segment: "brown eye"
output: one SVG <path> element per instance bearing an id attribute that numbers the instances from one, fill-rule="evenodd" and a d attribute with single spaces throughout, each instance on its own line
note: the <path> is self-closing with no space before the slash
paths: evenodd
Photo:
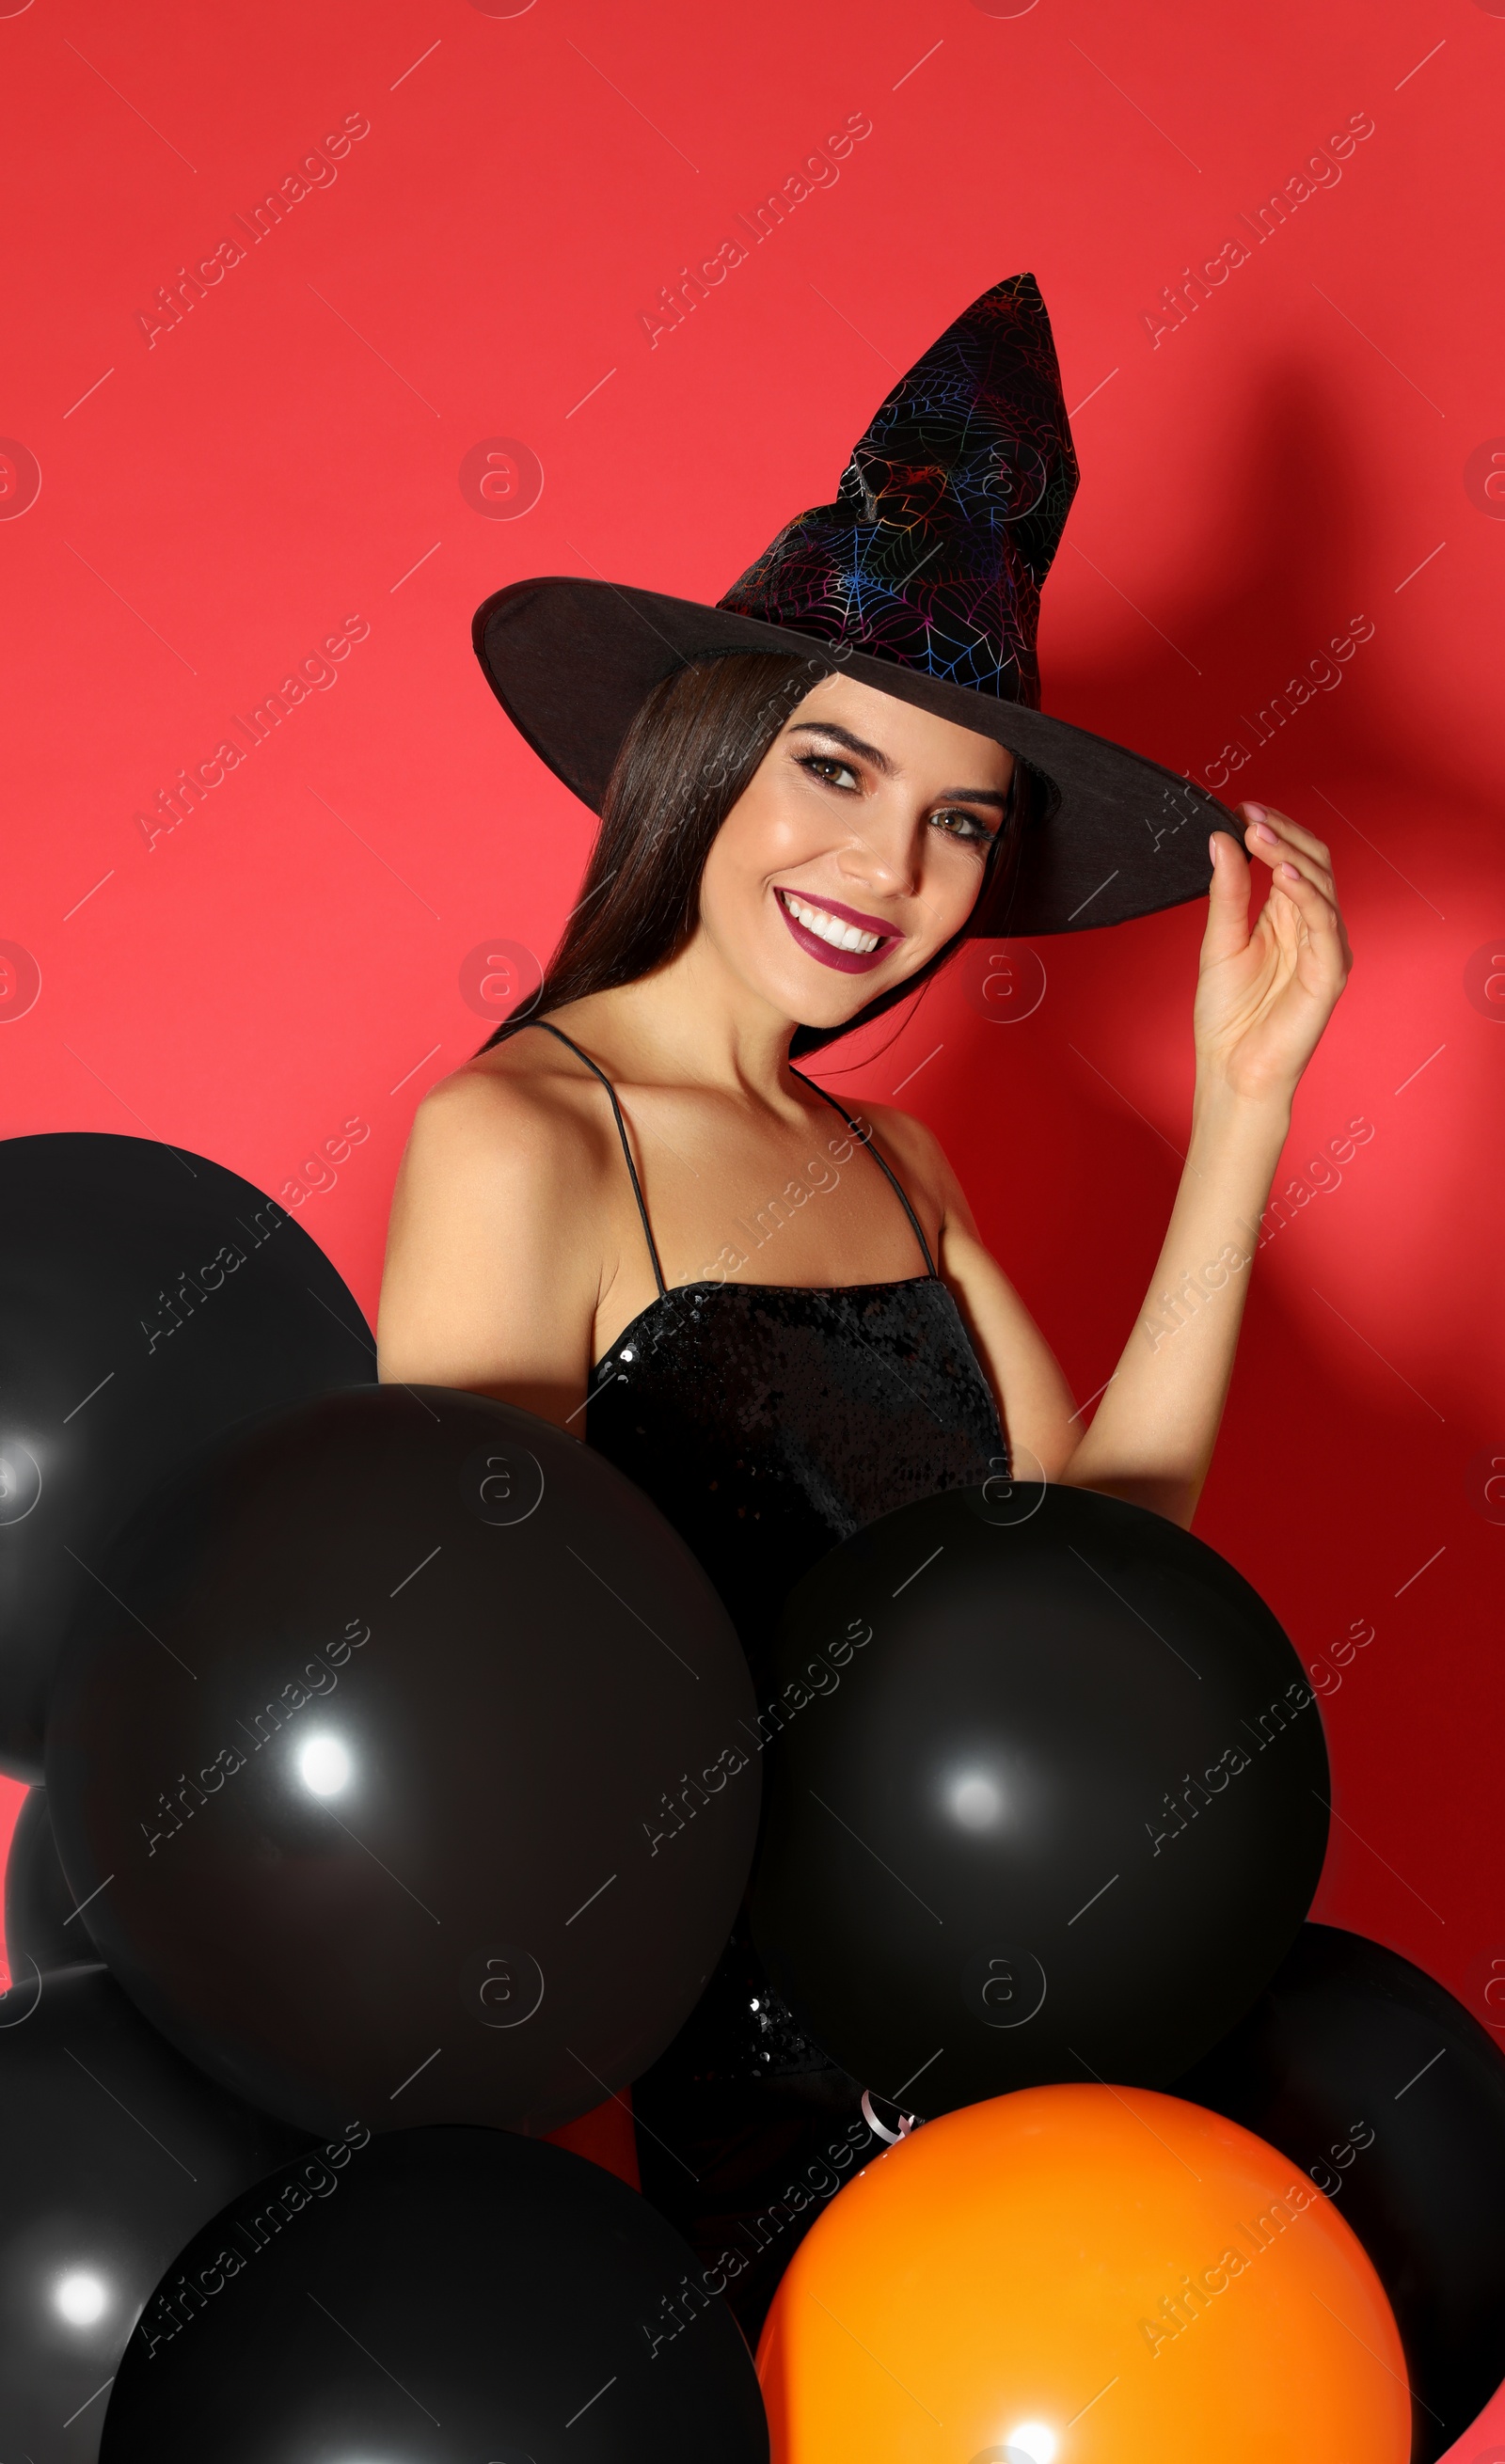
<path id="1" fill-rule="evenodd" d="M 850 791 L 857 789 L 859 782 L 850 765 L 835 757 L 814 755 L 798 756 L 799 764 L 826 783 Z"/>
<path id="2" fill-rule="evenodd" d="M 932 824 L 944 832 L 966 843 L 987 845 L 997 833 L 971 813 L 960 808 L 949 808 L 931 816 Z"/>

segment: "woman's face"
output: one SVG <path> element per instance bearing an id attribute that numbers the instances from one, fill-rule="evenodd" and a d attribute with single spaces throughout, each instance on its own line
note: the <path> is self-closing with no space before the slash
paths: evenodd
<path id="1" fill-rule="evenodd" d="M 701 880 L 700 932 L 729 969 L 791 1021 L 816 1026 L 838 1025 L 893 984 L 913 976 L 963 926 L 976 901 L 990 842 L 1002 827 L 1014 757 L 989 738 L 928 714 L 839 673 L 826 678 L 796 707 L 714 841 Z"/>

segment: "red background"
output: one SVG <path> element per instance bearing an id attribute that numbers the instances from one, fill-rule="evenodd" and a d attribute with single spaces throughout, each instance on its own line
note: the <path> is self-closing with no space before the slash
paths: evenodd
<path id="1" fill-rule="evenodd" d="M 575 893 L 592 825 L 505 726 L 471 656 L 467 626 L 482 596 L 529 571 L 590 572 L 714 599 L 795 510 L 827 497 L 879 397 L 945 322 L 999 275 L 1032 268 L 1051 310 L 1084 475 L 1044 605 L 1046 705 L 1203 779 L 1230 740 L 1253 755 L 1227 790 L 1270 799 L 1330 842 L 1357 963 L 1299 1095 L 1282 1182 L 1360 1115 L 1375 1133 L 1260 1253 L 1233 1391 L 1197 1529 L 1257 1584 L 1310 1661 L 1361 1618 L 1374 1633 L 1325 1704 L 1339 1815 L 1317 1914 L 1379 1937 L 1441 1978 L 1477 2015 L 1505 1941 L 1495 1777 L 1505 1452 L 1498 1269 L 1505 916 L 1488 688 L 1505 512 L 1496 184 L 1505 0 L 1383 0 L 1216 13 L 1174 0 L 1128 18 L 1102 0 L 764 1 L 753 11 L 440 0 L 104 7 L 0 4 L 0 111 L 11 171 L 0 430 L 26 450 L 0 465 L 12 798 L 0 931 L 5 1133 L 81 1128 L 154 1135 L 215 1156 L 270 1192 L 319 1178 L 299 1211 L 374 1317 L 391 1181 L 416 1100 L 490 1031 L 468 999 L 498 939 L 545 954 Z M 940 985 L 878 1058 L 822 1064 L 843 1091 L 912 1103 L 948 1143 L 992 1241 L 1085 1398 L 1110 1375 L 1158 1251 L 1186 1134 L 1199 906 L 1041 944 L 1045 998 L 1017 1024 L 976 1003 L 988 957 Z M 196 812 L 151 844 L 137 819 L 351 616 L 370 630 Z M 854 114 L 872 122 L 829 184 L 758 244 L 738 221 Z M 460 465 L 497 437 L 520 441 L 543 473 L 537 502 L 491 518 Z M 237 222 L 349 115 L 369 128 L 258 243 Z M 658 289 L 739 233 L 748 252 L 683 322 L 649 341 Z M 1161 291 L 1239 236 L 1250 253 L 1183 322 L 1151 338 Z M 232 236 L 246 252 L 178 322 L 147 338 L 154 295 Z M 1257 714 L 1357 619 L 1373 627 L 1326 689 L 1278 725 Z M 1303 202 L 1288 185 L 1355 114 L 1374 128 Z M 354 1114 L 374 1132 L 337 1172 L 302 1164 Z M 1279 190 L 1289 218 L 1263 241 L 1240 219 Z"/>

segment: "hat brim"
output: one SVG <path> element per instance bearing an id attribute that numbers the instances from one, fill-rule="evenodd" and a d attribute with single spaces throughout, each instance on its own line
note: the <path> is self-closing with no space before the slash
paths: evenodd
<path id="1" fill-rule="evenodd" d="M 628 727 L 648 694 L 664 677 L 699 656 L 742 650 L 800 655 L 1001 744 L 1048 777 L 1058 792 L 1054 812 L 1026 834 L 1008 910 L 1007 933 L 1026 937 L 1119 923 L 1204 897 L 1211 878 L 1206 834 L 1222 827 L 1243 847 L 1243 825 L 1216 798 L 1159 763 L 1064 720 L 836 643 L 704 605 L 607 582 L 572 577 L 537 577 L 509 584 L 483 602 L 473 622 L 473 645 L 492 691 L 524 739 L 574 794 L 598 814 Z"/>

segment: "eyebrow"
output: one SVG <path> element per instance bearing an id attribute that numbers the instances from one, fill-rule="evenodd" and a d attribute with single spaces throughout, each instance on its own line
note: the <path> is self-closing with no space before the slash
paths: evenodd
<path id="1" fill-rule="evenodd" d="M 825 722 L 799 722 L 787 730 L 789 734 L 817 735 L 833 740 L 866 760 L 883 776 L 894 775 L 894 764 L 884 753 L 840 725 Z M 969 802 L 989 804 L 1005 811 L 1008 797 L 1003 791 L 971 787 L 953 787 L 941 791 L 937 801 Z"/>

